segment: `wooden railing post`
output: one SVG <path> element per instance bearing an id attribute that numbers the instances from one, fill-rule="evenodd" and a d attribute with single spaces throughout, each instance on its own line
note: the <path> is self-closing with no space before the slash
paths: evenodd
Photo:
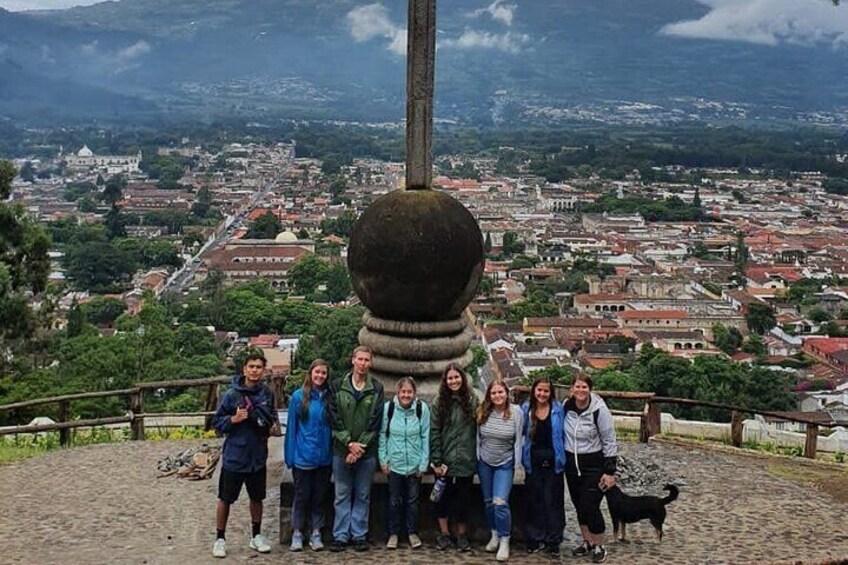
<path id="1" fill-rule="evenodd" d="M 58 414 L 59 422 L 66 422 L 69 420 L 70 402 L 66 400 L 58 403 Z M 59 436 L 60 446 L 67 447 L 70 443 L 70 437 L 71 429 L 59 429 Z"/>
<path id="2" fill-rule="evenodd" d="M 145 440 L 144 417 L 136 417 L 144 414 L 144 389 L 138 389 L 130 395 L 130 409 L 133 415 L 133 419 L 130 423 L 132 440 Z"/>
<path id="3" fill-rule="evenodd" d="M 808 423 L 806 426 L 806 438 L 804 452 L 804 457 L 812 459 L 816 459 L 817 445 L 817 441 L 819 429 L 818 425 Z"/>
<path id="4" fill-rule="evenodd" d="M 218 395 L 219 384 L 210 384 L 207 389 L 207 393 L 204 411 L 209 412 L 214 412 L 217 408 L 219 393 Z M 212 428 L 212 424 L 214 416 L 207 415 L 204 419 L 204 430 L 208 431 Z"/>
<path id="5" fill-rule="evenodd" d="M 662 434 L 661 423 L 661 414 L 660 405 L 654 402 L 648 401 L 648 408 L 646 418 L 646 422 L 647 438 Z"/>
<path id="6" fill-rule="evenodd" d="M 743 442 L 743 425 L 742 414 L 737 410 L 732 411 L 731 426 L 731 442 L 734 447 L 741 447 Z"/>

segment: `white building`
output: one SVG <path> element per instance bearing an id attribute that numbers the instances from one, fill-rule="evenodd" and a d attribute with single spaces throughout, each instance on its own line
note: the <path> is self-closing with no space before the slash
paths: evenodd
<path id="1" fill-rule="evenodd" d="M 142 156 L 141 150 L 135 155 L 96 155 L 85 145 L 75 154 L 66 155 L 64 159 L 68 168 L 72 170 L 96 170 L 105 172 L 110 175 L 125 173 L 136 173 L 140 171 L 139 166 Z"/>

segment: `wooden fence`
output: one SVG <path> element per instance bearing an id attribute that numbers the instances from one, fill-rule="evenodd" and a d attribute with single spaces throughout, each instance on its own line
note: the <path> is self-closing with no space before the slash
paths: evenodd
<path id="1" fill-rule="evenodd" d="M 212 416 L 218 404 L 220 384 L 230 383 L 231 376 L 189 380 L 146 382 L 137 384 L 134 388 L 73 394 L 0 405 L 0 412 L 51 404 L 58 404 L 59 421 L 51 424 L 15 426 L 0 428 L 0 436 L 14 434 L 59 431 L 61 445 L 65 446 L 70 443 L 70 430 L 74 428 L 124 423 L 130 423 L 132 440 L 144 440 L 144 422 L 146 418 L 169 416 L 205 416 L 205 429 L 210 429 Z M 646 443 L 650 437 L 661 434 L 661 405 L 696 406 L 724 410 L 731 412 L 731 444 L 739 448 L 743 442 L 743 414 L 755 414 L 806 425 L 806 440 L 803 455 L 808 458 L 816 458 L 817 440 L 820 427 L 831 428 L 837 426 L 836 422 L 827 422 L 803 416 L 704 401 L 659 396 L 650 392 L 594 391 L 605 399 L 640 401 L 644 403 L 641 411 L 610 410 L 613 414 L 640 418 L 639 440 Z M 187 413 L 145 413 L 145 394 L 151 390 L 206 387 L 206 394 L 203 411 Z M 129 410 L 127 415 L 94 419 L 69 420 L 71 402 L 84 399 L 101 398 L 110 396 L 129 397 Z M 284 404 L 283 389 L 286 376 L 279 373 L 266 377 L 274 394 L 275 406 L 280 409 Z M 516 403 L 527 396 L 530 389 L 525 386 L 515 386 L 512 390 Z M 554 385 L 555 391 L 568 391 L 568 385 Z"/>
<path id="2" fill-rule="evenodd" d="M 205 416 L 204 426 L 207 430 L 211 428 L 211 421 L 218 404 L 220 385 L 231 382 L 232 376 L 220 376 L 207 378 L 188 380 L 144 382 L 136 385 L 132 388 L 72 394 L 31 400 L 4 405 L 0 405 L 0 412 L 52 404 L 58 404 L 58 422 L 47 424 L 14 426 L 0 428 L 0 436 L 5 435 L 59 431 L 60 445 L 65 446 L 70 444 L 70 430 L 75 428 L 130 423 L 132 440 L 145 440 L 145 419 L 157 417 L 178 417 Z M 203 411 L 180 413 L 145 412 L 145 394 L 155 389 L 206 388 Z M 69 418 L 72 401 L 115 396 L 128 398 L 129 410 L 126 415 L 93 419 L 73 420 Z M 282 407 L 285 375 L 274 374 L 266 378 L 274 394 L 276 408 Z"/>
<path id="3" fill-rule="evenodd" d="M 661 420 L 661 404 L 671 404 L 681 406 L 695 406 L 729 411 L 731 415 L 731 444 L 735 447 L 741 447 L 743 442 L 743 414 L 754 414 L 792 422 L 802 423 L 806 425 L 806 439 L 803 454 L 806 458 L 816 458 L 818 434 L 821 427 L 832 428 L 837 426 L 836 421 L 824 422 L 818 419 L 795 414 L 789 415 L 779 412 L 755 409 L 720 403 L 660 396 L 650 392 L 594 391 L 604 399 L 632 400 L 644 402 L 643 409 L 639 411 L 610 410 L 615 415 L 628 416 L 641 418 L 639 436 L 641 442 L 647 442 L 649 438 L 662 433 Z M 530 394 L 530 386 L 516 386 L 512 388 L 515 401 Z M 553 388 L 557 391 L 568 391 L 570 386 L 555 384 Z"/>

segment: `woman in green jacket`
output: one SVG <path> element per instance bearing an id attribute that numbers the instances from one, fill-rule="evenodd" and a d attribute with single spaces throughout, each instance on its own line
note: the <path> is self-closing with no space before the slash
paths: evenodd
<path id="1" fill-rule="evenodd" d="M 461 551 L 470 551 L 470 545 L 467 538 L 467 512 L 472 503 L 472 487 L 477 458 L 476 449 L 477 426 L 475 418 L 477 400 L 469 385 L 467 375 L 462 368 L 455 364 L 450 364 L 442 374 L 438 395 L 431 408 L 432 418 L 430 436 L 430 460 L 436 477 L 446 480 L 445 489 L 436 505 L 439 533 L 437 537 L 437 549 L 444 550 L 451 546 L 450 521 L 454 522 L 456 530 L 456 548 Z"/>

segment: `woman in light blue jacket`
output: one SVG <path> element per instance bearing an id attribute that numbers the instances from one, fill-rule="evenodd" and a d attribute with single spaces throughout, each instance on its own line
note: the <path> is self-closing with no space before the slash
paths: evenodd
<path id="1" fill-rule="evenodd" d="M 417 387 L 412 377 L 405 377 L 398 380 L 396 397 L 385 403 L 379 442 L 378 456 L 382 471 L 388 476 L 389 498 L 387 549 L 397 549 L 402 519 L 406 515 L 405 527 L 412 549 L 421 547 L 422 543 L 418 533 L 418 503 L 421 475 L 427 471 L 429 463 L 430 425 L 430 409 L 424 402 L 415 398 Z"/>
<path id="2" fill-rule="evenodd" d="M 332 467 L 332 439 L 328 413 L 328 363 L 317 358 L 310 366 L 301 388 L 295 391 L 290 399 L 284 448 L 285 463 L 292 471 L 294 482 L 294 494 L 292 508 L 292 522 L 293 532 L 290 551 L 301 551 L 304 543 L 303 530 L 309 515 L 312 529 L 308 544 L 314 552 L 324 548 L 321 536 L 321 529 L 326 523 L 325 506 L 331 484 L 330 480 Z"/>
<path id="3" fill-rule="evenodd" d="M 554 400 L 551 381 L 546 376 L 535 380 L 531 388 L 529 401 L 523 403 L 522 408 L 524 419 L 524 440 L 522 446 L 522 464 L 525 470 L 525 484 L 527 488 L 526 538 L 528 552 L 533 553 L 544 550 L 557 557 L 565 524 L 564 501 L 564 471 L 566 462 L 564 436 L 564 410 L 562 405 Z"/>

